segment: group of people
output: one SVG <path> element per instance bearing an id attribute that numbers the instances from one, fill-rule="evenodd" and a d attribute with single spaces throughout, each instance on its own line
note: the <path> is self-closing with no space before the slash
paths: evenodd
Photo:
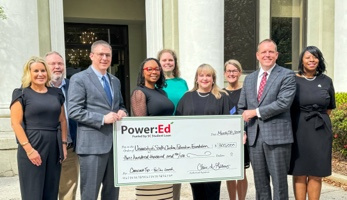
<path id="1" fill-rule="evenodd" d="M 301 54 L 297 74 L 276 64 L 278 56 L 276 43 L 269 39 L 259 43 L 256 55 L 259 65 L 259 69 L 248 75 L 241 84 L 242 67 L 238 61 L 233 59 L 227 61 L 224 66 L 224 77 L 228 84 L 222 89 L 216 85 L 216 70 L 210 64 L 201 64 L 196 70 L 193 89 L 189 90 L 186 81 L 181 78 L 176 53 L 169 49 L 161 50 L 156 58 L 147 58 L 141 64 L 137 79 L 137 86 L 131 94 L 131 104 L 132 116 L 211 115 L 227 115 L 240 114 L 245 122 L 244 139 L 244 165 L 245 171 L 252 163 L 257 199 L 288 199 L 287 174 L 293 175 L 294 194 L 296 199 L 319 199 L 323 177 L 331 175 L 331 157 L 332 135 L 329 114 L 335 107 L 334 89 L 331 78 L 323 74 L 326 70 L 324 59 L 320 50 L 313 46 L 306 47 Z M 105 41 L 99 40 L 92 43 L 90 57 L 92 62 L 89 68 L 72 76 L 71 80 L 64 79 L 65 69 L 62 56 L 56 52 L 48 52 L 45 58 L 33 57 L 25 64 L 21 87 L 14 90 L 11 105 L 11 121 L 18 143 L 18 167 L 22 199 L 60 199 L 75 199 L 78 181 L 80 175 L 81 200 L 97 199 L 101 187 L 101 199 L 118 199 L 120 189 L 114 186 L 113 133 L 112 124 L 131 114 L 125 108 L 121 92 L 119 79 L 107 72 L 112 60 L 112 47 Z M 181 184 L 136 186 L 136 198 L 140 200 L 170 199 L 179 200 Z M 213 182 L 191 183 L 193 198 L 197 200 L 219 200 L 221 181 Z M 248 185 L 245 172 L 244 180 L 227 180 L 227 186 L 230 199 L 245 199 Z M 271 191 L 270 176 L 273 186 L 273 195 Z"/>

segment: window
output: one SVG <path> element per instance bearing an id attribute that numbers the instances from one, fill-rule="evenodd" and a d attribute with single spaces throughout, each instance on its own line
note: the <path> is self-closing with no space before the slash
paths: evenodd
<path id="1" fill-rule="evenodd" d="M 225 0 L 224 35 L 224 62 L 230 59 L 234 59 L 238 60 L 241 64 L 244 72 L 253 72 L 256 68 L 256 56 L 255 54 L 257 46 L 258 36 L 257 31 L 258 16 L 257 12 L 258 8 L 258 0 Z"/>
<path id="2" fill-rule="evenodd" d="M 304 38 L 305 32 L 305 23 L 306 19 L 305 15 L 306 0 L 271 0 L 271 37 L 276 43 L 278 48 L 279 56 L 277 62 L 277 64 L 292 70 L 297 70 L 299 61 L 299 55 L 304 46 L 306 42 Z"/>

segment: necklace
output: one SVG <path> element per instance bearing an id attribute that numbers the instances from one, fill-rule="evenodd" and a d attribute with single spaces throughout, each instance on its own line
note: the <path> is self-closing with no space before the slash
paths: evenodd
<path id="1" fill-rule="evenodd" d="M 311 81 L 315 80 L 316 78 L 316 76 L 315 76 L 312 78 L 308 78 L 304 75 L 302 75 L 306 80 Z"/>
<path id="2" fill-rule="evenodd" d="M 197 94 L 201 97 L 206 97 L 210 95 L 210 93 L 205 94 L 207 95 L 201 95 L 196 89 Z"/>

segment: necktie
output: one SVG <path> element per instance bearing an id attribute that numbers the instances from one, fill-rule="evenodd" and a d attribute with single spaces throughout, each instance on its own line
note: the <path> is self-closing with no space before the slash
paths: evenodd
<path id="1" fill-rule="evenodd" d="M 112 102 L 112 97 L 110 88 L 109 84 L 106 79 L 104 75 L 102 78 L 102 80 L 104 84 L 104 87 L 103 85 L 107 98 L 108 102 L 111 106 Z"/>
<path id="2" fill-rule="evenodd" d="M 257 98 L 258 102 L 260 101 L 262 94 L 264 90 L 264 88 L 266 84 L 267 78 L 267 74 L 268 76 L 267 72 L 264 72 L 259 86 L 258 94 Z"/>

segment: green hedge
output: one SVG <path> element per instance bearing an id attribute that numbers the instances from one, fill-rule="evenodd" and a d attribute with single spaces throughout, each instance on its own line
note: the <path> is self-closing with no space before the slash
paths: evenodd
<path id="1" fill-rule="evenodd" d="M 337 93 L 335 94 L 336 102 L 336 107 L 337 108 L 332 111 L 331 118 L 333 133 L 334 138 L 333 139 L 333 153 L 338 156 L 343 157 L 341 158 L 347 159 L 347 93 Z"/>

